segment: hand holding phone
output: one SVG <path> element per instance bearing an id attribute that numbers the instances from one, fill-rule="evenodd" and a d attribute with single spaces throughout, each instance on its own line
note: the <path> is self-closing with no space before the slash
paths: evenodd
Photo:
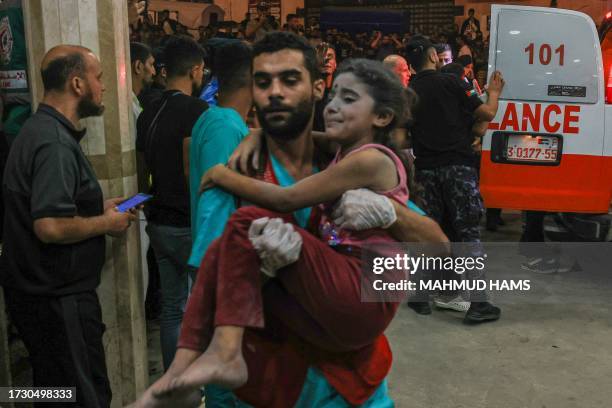
<path id="1" fill-rule="evenodd" d="M 121 203 L 116 207 L 119 212 L 125 212 L 130 210 L 153 198 L 154 196 L 142 193 L 139 193 Z"/>

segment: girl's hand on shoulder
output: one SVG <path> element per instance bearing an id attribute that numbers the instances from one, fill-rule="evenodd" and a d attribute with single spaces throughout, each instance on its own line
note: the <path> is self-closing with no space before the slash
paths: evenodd
<path id="1" fill-rule="evenodd" d="M 228 167 L 233 170 L 248 175 L 254 174 L 253 170 L 257 171 L 258 167 L 263 137 L 263 131 L 260 129 L 250 129 L 249 135 L 242 141 L 229 158 Z"/>
<path id="2" fill-rule="evenodd" d="M 207 190 L 216 187 L 216 181 L 224 171 L 230 171 L 222 164 L 217 164 L 209 169 L 202 177 L 200 184 L 199 191 L 200 194 Z"/>

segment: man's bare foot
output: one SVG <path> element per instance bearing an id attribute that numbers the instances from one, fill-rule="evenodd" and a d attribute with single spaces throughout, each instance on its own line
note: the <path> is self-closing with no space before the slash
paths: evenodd
<path id="1" fill-rule="evenodd" d="M 235 389 L 245 384 L 248 378 L 247 367 L 241 352 L 235 353 L 229 356 L 225 356 L 213 350 L 209 349 L 195 361 L 178 377 L 171 381 L 169 385 L 158 395 L 162 396 L 191 391 L 208 384 L 215 384 L 227 389 Z"/>

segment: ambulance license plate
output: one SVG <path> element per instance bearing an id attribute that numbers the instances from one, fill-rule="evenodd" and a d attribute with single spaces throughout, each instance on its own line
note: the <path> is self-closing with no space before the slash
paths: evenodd
<path id="1" fill-rule="evenodd" d="M 508 138 L 506 152 L 506 159 L 510 161 L 545 162 L 554 162 L 558 161 L 559 147 L 558 138 L 550 136 L 536 136 L 521 134 L 523 135 L 509 135 Z"/>

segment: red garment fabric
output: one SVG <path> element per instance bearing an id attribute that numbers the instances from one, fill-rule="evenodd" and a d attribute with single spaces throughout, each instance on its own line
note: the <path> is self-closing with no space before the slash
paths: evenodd
<path id="1" fill-rule="evenodd" d="M 280 407 L 291 407 L 298 398 L 309 363 L 314 363 L 344 398 L 356 405 L 365 402 L 387 375 L 391 364 L 391 352 L 383 333 L 397 310 L 398 303 L 361 302 L 361 259 L 340 254 L 304 230 L 296 226 L 303 239 L 302 253 L 299 260 L 278 272 L 278 281 L 261 290 L 259 257 L 248 239 L 248 228 L 253 220 L 263 217 L 279 217 L 290 223 L 293 217 L 254 207 L 243 207 L 233 214 L 222 236 L 211 245 L 203 261 L 184 316 L 178 347 L 204 351 L 209 344 L 215 325 L 233 325 L 258 329 L 264 328 L 264 305 L 272 319 L 269 332 L 274 333 L 274 327 L 280 327 L 285 339 L 274 343 L 257 333 L 247 334 L 243 348 L 249 369 L 249 383 L 236 393 L 253 406 Z M 275 384 L 273 395 L 264 390 L 266 385 Z M 294 333 L 293 340 L 288 339 L 287 333 Z M 285 389 L 278 386 L 283 382 L 287 383 Z M 304 340 L 302 344 L 295 337 Z"/>
<path id="2" fill-rule="evenodd" d="M 388 326 L 397 308 L 397 303 L 361 302 L 361 259 L 339 253 L 302 228 L 295 226 L 303 241 L 301 253 L 298 261 L 278 271 L 278 279 L 289 294 L 304 309 L 286 308 L 286 298 L 271 297 L 270 306 L 273 314 L 301 338 L 324 350 L 335 352 L 353 351 L 369 345 Z M 191 296 L 197 296 L 199 313 L 201 344 L 204 348 L 208 345 L 215 326 L 228 325 L 255 328 L 264 328 L 264 320 L 259 257 L 248 238 L 248 231 L 252 221 L 264 217 L 281 218 L 286 222 L 292 222 L 292 216 L 254 207 L 243 207 L 232 215 L 218 244 L 208 250 L 198 274 L 198 279 L 203 281 L 201 288 L 196 284 L 198 291 Z M 191 306 L 196 301 L 189 300 Z"/>
<path id="3" fill-rule="evenodd" d="M 243 342 L 243 353 L 248 369 L 248 383 L 233 392 L 243 401 L 255 407 L 282 408 L 292 407 L 300 396 L 308 368 L 313 366 L 319 369 L 330 384 L 350 405 L 360 405 L 366 402 L 388 375 L 392 362 L 391 348 L 383 332 L 396 312 L 398 303 L 365 305 L 366 314 L 358 307 L 364 305 L 359 298 L 360 260 L 339 254 L 296 225 L 301 234 L 319 286 L 311 283 L 307 290 L 295 297 L 295 288 L 307 280 L 305 270 L 290 278 L 291 271 L 278 271 L 281 278 L 268 281 L 262 290 L 259 285 L 259 259 L 248 240 L 247 232 L 252 220 L 266 216 L 283 218 L 287 222 L 296 222 L 292 216 L 279 214 L 255 207 L 246 207 L 237 211 L 228 224 L 236 224 L 229 233 L 241 244 L 236 246 L 225 234 L 210 246 L 203 260 L 184 315 L 178 347 L 204 351 L 209 344 L 214 327 L 221 322 L 236 324 L 235 318 L 237 302 L 247 299 L 258 305 L 239 320 L 247 325 Z M 203 312 L 213 307 L 219 294 L 217 274 L 204 272 L 210 270 L 218 270 L 222 265 L 226 268 L 245 267 L 241 272 L 247 274 L 246 282 L 261 291 L 256 294 L 252 286 L 244 292 L 233 293 L 222 304 L 218 322 Z M 278 184 L 269 159 L 259 179 Z M 347 293 L 351 294 L 346 303 L 333 301 L 338 291 L 343 291 L 341 283 L 348 291 L 339 295 L 341 300 Z M 318 227 L 318 212 L 314 208 L 308 225 Z M 234 278 L 222 280 L 225 292 L 235 284 Z M 227 252 L 222 250 L 223 244 L 235 246 Z M 308 313 L 314 312 L 321 322 Z M 304 253 L 296 264 L 302 264 Z M 341 279 L 348 273 L 352 279 Z M 284 284 L 294 288 L 292 293 Z M 370 326 L 364 328 L 366 318 Z M 338 259 L 337 264 L 329 261 L 333 259 Z M 297 299 L 305 301 L 304 306 Z"/>

